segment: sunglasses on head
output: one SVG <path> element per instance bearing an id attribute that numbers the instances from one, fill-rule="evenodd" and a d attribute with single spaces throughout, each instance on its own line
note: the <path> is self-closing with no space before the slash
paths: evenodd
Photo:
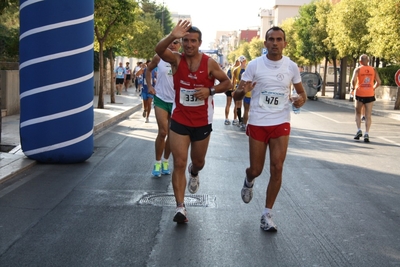
<path id="1" fill-rule="evenodd" d="M 172 44 L 176 44 L 181 43 L 177 40 L 172 42 L 174 43 Z"/>

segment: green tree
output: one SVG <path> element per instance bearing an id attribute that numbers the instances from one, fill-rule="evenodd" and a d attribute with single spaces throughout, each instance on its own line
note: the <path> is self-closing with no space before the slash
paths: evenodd
<path id="1" fill-rule="evenodd" d="M 94 27 L 96 39 L 98 43 L 99 47 L 100 67 L 100 82 L 99 87 L 98 108 L 104 108 L 103 87 L 104 89 L 104 63 L 103 52 L 105 43 L 111 31 L 116 27 L 126 24 L 131 23 L 134 19 L 134 12 L 137 6 L 136 1 L 132 0 L 121 0 L 117 1 L 99 0 L 95 0 L 94 5 L 95 27 Z"/>
<path id="2" fill-rule="evenodd" d="M 18 61 L 19 51 L 19 10 L 18 5 L 10 3 L 6 6 L 3 0 L 1 3 L 2 8 L 0 16 L 0 61 Z"/>
<path id="3" fill-rule="evenodd" d="M 249 44 L 249 61 L 257 57 L 261 56 L 262 50 L 264 47 L 264 40 L 257 37 L 254 37 Z"/>
<path id="4" fill-rule="evenodd" d="M 130 35 L 125 37 L 127 38 L 124 41 L 124 46 L 126 55 L 132 56 L 136 58 L 151 59 L 155 54 L 154 49 L 157 44 L 163 37 L 162 29 L 159 23 L 152 15 L 148 14 L 144 14 L 141 18 L 133 23 L 133 30 Z"/>
<path id="5" fill-rule="evenodd" d="M 356 58 L 361 54 L 366 52 L 370 41 L 370 37 L 367 25 L 366 24 L 371 16 L 368 12 L 366 12 L 369 2 L 364 0 L 343 0 L 333 6 L 332 11 L 328 16 L 327 26 L 329 35 L 331 36 L 333 43 L 337 49 L 339 58 L 343 58 L 349 56 L 352 58 Z"/>
<path id="6" fill-rule="evenodd" d="M 19 0 L 0 0 L 0 15 L 4 14 L 4 12 L 5 12 L 11 8 L 12 9 L 18 8 L 19 4 Z"/>
<path id="7" fill-rule="evenodd" d="M 323 81 L 326 81 L 328 63 L 331 59 L 334 65 L 334 69 L 336 69 L 336 60 L 338 55 L 338 51 L 336 49 L 331 37 L 328 33 L 327 29 L 328 19 L 328 14 L 331 13 L 333 7 L 330 0 L 320 0 L 316 2 L 316 10 L 315 15 L 318 21 L 318 22 L 315 28 L 315 33 L 317 37 L 316 43 L 317 41 L 318 50 L 323 54 L 325 59 L 324 66 L 324 72 Z M 325 90 L 326 82 L 322 83 L 322 88 L 321 92 L 322 96 L 325 96 Z M 337 87 L 336 79 L 337 81 L 337 76 L 335 76 L 334 90 L 336 93 Z"/>
<path id="8" fill-rule="evenodd" d="M 307 61 L 304 57 L 300 56 L 302 55 L 298 51 L 297 45 L 298 41 L 298 35 L 296 30 L 294 26 L 295 22 L 295 18 L 288 18 L 282 22 L 280 26 L 285 32 L 286 39 L 287 45 L 283 52 L 284 55 L 289 57 L 300 66 L 306 65 Z"/>
<path id="9" fill-rule="evenodd" d="M 306 60 L 305 64 L 309 65 L 313 64 L 315 65 L 320 62 L 323 57 L 322 54 L 321 49 L 319 49 L 318 41 L 319 39 L 315 31 L 318 20 L 315 15 L 316 11 L 316 6 L 313 2 L 309 4 L 306 4 L 300 7 L 299 12 L 299 16 L 294 23 L 294 27 L 298 37 L 296 40 L 297 51 L 298 53 L 297 57 L 304 57 Z"/>
<path id="10" fill-rule="evenodd" d="M 367 21 L 366 26 L 368 27 L 370 36 L 369 40 L 370 40 L 368 52 L 375 56 L 386 59 L 393 62 L 400 62 L 400 0 L 387 0 L 383 1 L 379 0 L 370 0 L 369 3 L 368 10 L 372 17 Z"/>

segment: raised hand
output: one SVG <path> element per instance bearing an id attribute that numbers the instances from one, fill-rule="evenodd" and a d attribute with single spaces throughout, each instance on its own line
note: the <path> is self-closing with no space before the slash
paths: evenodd
<path id="1" fill-rule="evenodd" d="M 189 30 L 191 26 L 191 22 L 186 20 L 179 20 L 178 23 L 172 31 L 171 34 L 172 35 L 176 38 L 181 38 L 189 34 L 187 31 Z"/>

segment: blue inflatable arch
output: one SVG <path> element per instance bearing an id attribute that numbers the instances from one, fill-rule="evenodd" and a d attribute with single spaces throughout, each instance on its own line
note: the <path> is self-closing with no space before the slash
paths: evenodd
<path id="1" fill-rule="evenodd" d="M 94 121 L 93 102 L 94 89 L 93 76 L 94 0 L 20 0 L 20 134 L 22 150 L 27 157 L 45 163 L 75 163 L 85 161 L 93 154 L 93 125 Z"/>

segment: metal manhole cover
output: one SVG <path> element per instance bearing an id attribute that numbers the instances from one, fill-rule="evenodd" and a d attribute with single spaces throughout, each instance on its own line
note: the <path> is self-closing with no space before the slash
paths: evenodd
<path id="1" fill-rule="evenodd" d="M 139 201 L 138 203 L 143 205 L 166 206 L 176 206 L 175 198 L 173 194 L 161 193 L 150 193 L 144 195 Z M 184 201 L 186 206 L 205 207 L 209 207 L 213 208 L 216 207 L 216 197 L 208 195 L 185 195 Z"/>

